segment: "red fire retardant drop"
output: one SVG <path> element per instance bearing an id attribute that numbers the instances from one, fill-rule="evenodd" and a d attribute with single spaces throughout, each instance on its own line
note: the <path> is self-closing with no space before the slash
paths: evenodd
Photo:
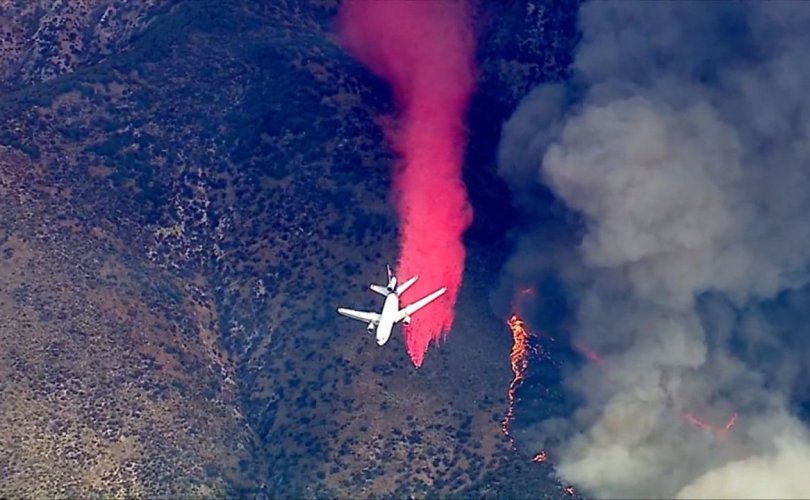
<path id="1" fill-rule="evenodd" d="M 340 39 L 344 47 L 355 57 L 390 84 L 399 110 L 398 120 L 386 130 L 390 145 L 401 158 L 395 168 L 393 190 L 395 203 L 400 219 L 401 254 L 396 274 L 402 281 L 417 273 L 421 279 L 405 294 L 404 303 L 409 303 L 442 286 L 448 289 L 445 295 L 416 314 L 405 332 L 407 349 L 415 366 L 420 366 L 431 341 L 437 341 L 447 333 L 453 322 L 453 310 L 463 274 L 465 251 L 461 237 L 473 218 L 461 176 L 465 139 L 464 114 L 475 83 L 474 46 L 470 7 L 466 2 L 458 0 L 396 0 L 350 1 L 342 3 L 338 23 Z"/>

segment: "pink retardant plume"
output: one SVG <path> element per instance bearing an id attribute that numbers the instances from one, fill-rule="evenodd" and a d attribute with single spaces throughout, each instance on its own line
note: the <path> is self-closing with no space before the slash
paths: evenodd
<path id="1" fill-rule="evenodd" d="M 431 341 L 438 342 L 452 327 L 456 300 L 463 275 L 465 252 L 461 237 L 472 221 L 472 216 L 461 174 L 466 136 L 463 119 L 475 83 L 474 46 L 470 6 L 462 0 L 394 0 L 350 1 L 342 3 L 338 22 L 340 41 L 350 53 L 391 85 L 399 112 L 396 123 L 385 130 L 391 146 L 400 157 L 394 173 L 393 194 L 400 221 L 401 254 L 396 275 L 403 281 L 418 273 L 420 278 L 402 299 L 406 305 L 443 286 L 447 286 L 447 293 L 415 314 L 405 333 L 407 349 L 415 366 L 420 366 Z"/>

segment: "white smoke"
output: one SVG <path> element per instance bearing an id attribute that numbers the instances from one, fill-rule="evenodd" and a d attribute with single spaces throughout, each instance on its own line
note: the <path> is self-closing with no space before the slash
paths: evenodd
<path id="1" fill-rule="evenodd" d="M 583 400 L 572 418 L 548 420 L 523 435 L 534 446 L 554 446 L 560 476 L 600 497 L 791 497 L 810 496 L 810 439 L 799 419 L 791 415 L 793 401 L 805 394 L 810 361 L 810 326 L 800 320 L 810 278 L 810 42 L 810 3 L 797 2 L 730 3 L 722 2 L 588 2 L 579 11 L 583 38 L 576 56 L 574 81 L 587 90 L 570 106 L 562 86 L 541 86 L 526 97 L 505 127 L 500 150 L 500 170 L 530 214 L 532 199 L 526 183 L 542 182 L 582 218 L 584 225 L 575 252 L 578 258 L 556 258 L 556 266 L 576 303 L 573 339 L 599 353 L 604 361 L 567 376 L 566 386 Z M 526 272 L 535 252 L 553 251 L 553 242 L 548 245 L 521 245 L 511 272 Z M 703 430 L 688 422 L 687 412 L 721 429 L 735 411 L 738 423 L 728 434 Z"/>
<path id="2" fill-rule="evenodd" d="M 795 422 L 787 421 L 788 429 L 771 427 L 767 431 L 775 449 L 754 454 L 744 459 L 735 461 L 708 471 L 678 492 L 678 498 L 684 499 L 705 498 L 780 498 L 807 498 L 810 491 L 810 477 L 808 473 L 810 461 L 810 451 L 806 434 Z"/>

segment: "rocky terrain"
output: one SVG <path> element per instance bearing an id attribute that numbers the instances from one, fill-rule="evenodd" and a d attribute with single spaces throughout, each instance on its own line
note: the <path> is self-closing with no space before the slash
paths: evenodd
<path id="1" fill-rule="evenodd" d="M 128 47 L 133 37 L 144 30 L 164 5 L 168 4 L 168 0 L 147 0 L 136 2 L 116 0 L 3 0 L 0 4 L 0 39 L 4 42 L 0 46 L 0 75 L 3 85 L 8 88 L 47 81 L 81 67 L 91 65 Z"/>
<path id="2" fill-rule="evenodd" d="M 3 421 L 0 428 L 0 496 L 174 495 L 316 496 L 470 494 L 496 496 L 518 491 L 534 497 L 568 497 L 549 475 L 552 469 L 510 449 L 500 429 L 509 379 L 510 333 L 488 307 L 492 282 L 509 247 L 507 222 L 512 217 L 507 192 L 493 172 L 499 125 L 533 83 L 563 77 L 572 44 L 575 5 L 556 10 L 517 2 L 489 5 L 479 13 L 481 85 L 470 112 L 471 143 L 466 177 L 477 218 L 467 237 L 469 259 L 454 330 L 418 371 L 411 366 L 399 335 L 382 350 L 368 340 L 363 327 L 333 315 L 338 304 L 362 308 L 378 305 L 365 286 L 381 279 L 397 251 L 395 216 L 388 201 L 390 157 L 374 119 L 392 111 L 386 88 L 342 52 L 329 33 L 337 2 L 218 0 L 130 2 L 122 0 L 0 2 L 0 191 L 0 314 Z"/>

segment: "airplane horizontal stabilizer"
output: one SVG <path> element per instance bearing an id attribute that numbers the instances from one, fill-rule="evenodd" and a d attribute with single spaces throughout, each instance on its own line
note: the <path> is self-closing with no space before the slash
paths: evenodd
<path id="1" fill-rule="evenodd" d="M 400 285 L 396 288 L 396 293 L 398 296 L 402 294 L 415 283 L 419 276 L 415 276 Z"/>

